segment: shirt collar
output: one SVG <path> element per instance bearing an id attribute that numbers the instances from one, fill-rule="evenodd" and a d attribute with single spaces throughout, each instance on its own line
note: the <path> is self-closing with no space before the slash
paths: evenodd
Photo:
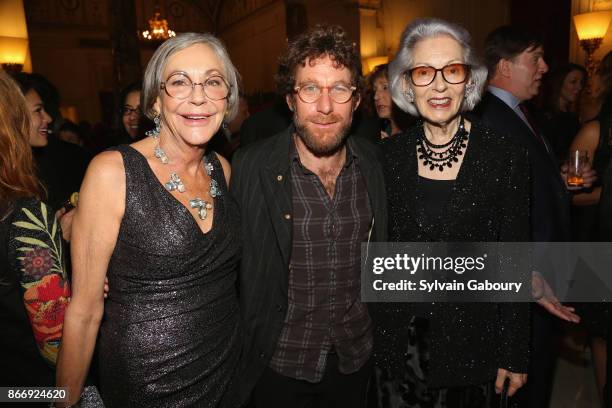
<path id="1" fill-rule="evenodd" d="M 302 168 L 305 174 L 313 173 L 302 165 L 295 143 L 295 137 L 296 137 L 295 133 L 290 136 L 290 148 L 289 155 L 291 163 L 298 164 L 300 168 Z M 353 160 L 357 160 L 357 156 L 354 152 L 347 140 L 345 143 L 347 156 L 346 161 L 343 167 L 348 168 L 352 164 Z"/>
<path id="2" fill-rule="evenodd" d="M 518 106 L 522 101 L 515 96 L 511 93 L 504 89 L 489 85 L 488 87 L 488 91 L 500 99 L 513 110 L 517 110 Z"/>

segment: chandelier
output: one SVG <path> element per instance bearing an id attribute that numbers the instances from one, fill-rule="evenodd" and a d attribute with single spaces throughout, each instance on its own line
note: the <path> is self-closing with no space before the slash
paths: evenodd
<path id="1" fill-rule="evenodd" d="M 167 39 L 171 37 L 175 37 L 176 35 L 175 31 L 169 29 L 167 20 L 161 17 L 160 12 L 156 10 L 153 18 L 148 20 L 149 28 L 142 32 L 142 37 L 147 40 L 158 41 Z"/>

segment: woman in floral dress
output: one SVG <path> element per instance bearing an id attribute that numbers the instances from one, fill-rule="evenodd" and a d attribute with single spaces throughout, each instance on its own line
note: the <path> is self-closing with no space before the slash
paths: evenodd
<path id="1" fill-rule="evenodd" d="M 40 100 L 30 107 L 18 87 L 8 75 L 0 71 L 0 334 L 0 360 L 3 368 L 0 372 L 0 383 L 4 386 L 54 386 L 54 368 L 60 343 L 65 309 L 70 295 L 70 291 L 66 273 L 60 226 L 52 210 L 42 202 L 44 191 L 35 174 L 29 141 L 33 140 L 42 145 L 46 144 L 46 126 L 48 117 Z"/>

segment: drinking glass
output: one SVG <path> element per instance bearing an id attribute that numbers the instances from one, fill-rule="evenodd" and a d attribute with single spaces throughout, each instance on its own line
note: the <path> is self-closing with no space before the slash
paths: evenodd
<path id="1" fill-rule="evenodd" d="M 583 186 L 584 182 L 583 175 L 583 171 L 585 167 L 589 161 L 588 152 L 585 150 L 575 150 L 570 152 L 567 163 L 568 164 L 567 185 L 574 187 L 579 187 Z"/>

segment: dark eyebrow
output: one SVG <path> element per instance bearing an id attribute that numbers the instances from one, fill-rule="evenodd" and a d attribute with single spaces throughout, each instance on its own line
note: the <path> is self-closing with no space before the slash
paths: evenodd
<path id="1" fill-rule="evenodd" d="M 304 83 L 318 83 L 318 81 L 312 78 L 306 78 L 302 81 L 300 82 Z"/>

